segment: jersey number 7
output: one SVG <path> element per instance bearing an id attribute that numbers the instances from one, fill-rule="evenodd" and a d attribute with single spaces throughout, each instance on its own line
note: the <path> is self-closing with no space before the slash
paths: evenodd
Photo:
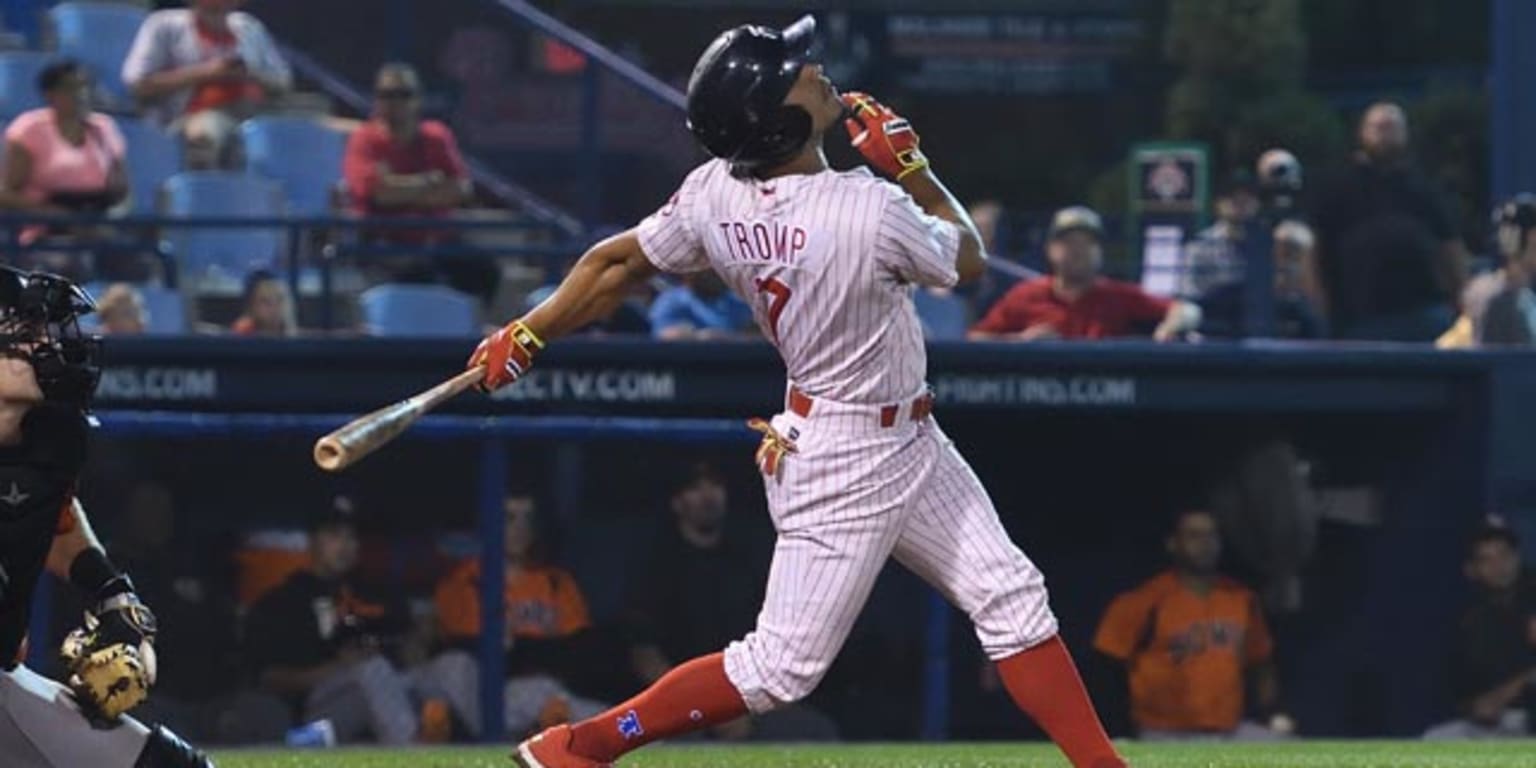
<path id="1" fill-rule="evenodd" d="M 775 343 L 779 340 L 779 319 L 792 294 L 791 288 L 775 278 L 760 278 L 755 281 L 759 294 L 766 294 L 769 298 L 768 312 L 767 317 Z"/>

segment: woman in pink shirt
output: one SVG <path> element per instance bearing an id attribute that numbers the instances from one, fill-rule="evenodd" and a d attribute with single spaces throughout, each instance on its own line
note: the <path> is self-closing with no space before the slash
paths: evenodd
<path id="1" fill-rule="evenodd" d="M 125 199 L 128 190 L 124 165 L 125 142 L 115 122 L 108 116 L 91 111 L 89 95 L 90 83 L 78 61 L 64 60 L 46 67 L 38 76 L 38 86 L 48 106 L 18 115 L 5 130 L 4 173 L 0 183 L 0 209 L 38 213 L 101 213 Z M 42 233 L 42 228 L 34 228 L 23 234 L 24 243 L 35 239 Z"/>

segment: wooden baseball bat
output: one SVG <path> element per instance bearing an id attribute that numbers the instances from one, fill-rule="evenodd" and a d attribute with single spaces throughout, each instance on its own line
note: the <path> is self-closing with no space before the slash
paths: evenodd
<path id="1" fill-rule="evenodd" d="M 313 457 L 316 464 L 325 471 L 336 472 L 346 468 L 387 444 L 420 418 L 446 401 L 475 385 L 484 377 L 484 367 L 476 367 L 467 370 L 418 394 L 360 417 L 319 439 L 314 446 Z"/>

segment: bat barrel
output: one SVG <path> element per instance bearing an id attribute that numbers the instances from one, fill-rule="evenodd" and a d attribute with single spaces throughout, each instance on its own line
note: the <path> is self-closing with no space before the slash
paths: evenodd
<path id="1" fill-rule="evenodd" d="M 350 463 L 346 447 L 333 434 L 324 437 L 317 441 L 314 447 L 313 456 L 315 462 L 321 469 L 331 472 L 338 471 Z"/>
<path id="2" fill-rule="evenodd" d="M 313 448 L 313 460 L 323 470 L 337 472 L 355 463 L 391 441 L 421 417 L 448 399 L 471 387 L 483 377 L 483 369 L 477 367 L 465 371 L 419 394 L 361 417 L 319 439 Z"/>

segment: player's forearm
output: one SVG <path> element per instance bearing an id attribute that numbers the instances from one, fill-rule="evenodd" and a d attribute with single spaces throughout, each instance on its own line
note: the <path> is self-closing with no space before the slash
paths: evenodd
<path id="1" fill-rule="evenodd" d="M 71 581 L 71 569 L 80 555 L 86 551 L 92 549 L 105 551 L 92 530 L 81 506 L 78 501 L 72 501 L 69 510 L 63 513 L 72 519 L 62 532 L 55 535 L 47 557 L 47 568 L 49 572 L 64 581 Z"/>
<path id="2" fill-rule="evenodd" d="M 521 319 L 523 323 L 546 342 L 565 335 L 610 315 L 620 306 L 636 285 L 648 279 L 655 271 L 640 249 L 636 234 L 631 231 L 610 238 L 593 247 L 582 257 L 550 297 Z"/>
<path id="3" fill-rule="evenodd" d="M 967 211 L 928 167 L 920 171 L 907 174 L 900 182 L 903 188 L 926 213 L 954 224 L 960 229 L 961 240 L 956 262 L 960 283 L 967 283 L 980 278 L 985 270 L 986 257 L 980 235 Z"/>

